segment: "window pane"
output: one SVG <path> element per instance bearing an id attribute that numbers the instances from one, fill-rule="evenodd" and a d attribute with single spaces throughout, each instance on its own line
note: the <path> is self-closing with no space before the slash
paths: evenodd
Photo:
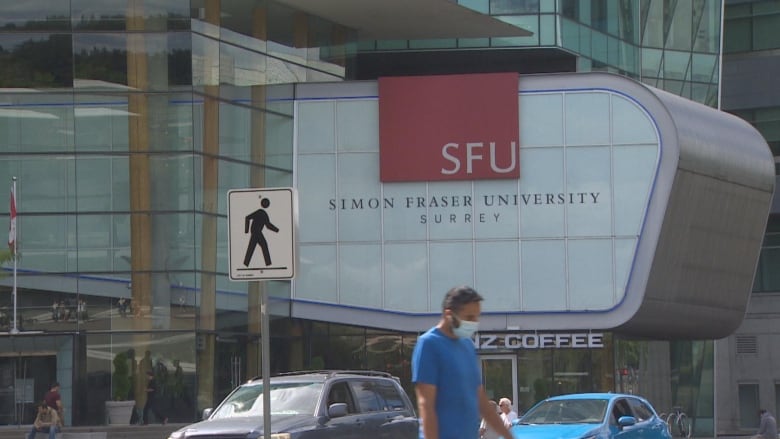
<path id="1" fill-rule="evenodd" d="M 484 303 L 484 311 L 496 311 L 503 312 L 514 309 L 519 309 L 520 305 L 519 276 L 519 250 L 517 241 L 477 242 L 475 259 L 476 271 L 476 283 L 474 287 L 479 291 L 491 291 L 490 300 Z"/>
<path id="2" fill-rule="evenodd" d="M 471 239 L 473 234 L 473 224 L 466 221 L 466 215 L 474 216 L 473 206 L 465 206 L 464 198 L 470 195 L 472 190 L 470 182 L 451 182 L 443 183 L 431 182 L 429 186 L 428 198 L 440 200 L 455 194 L 469 194 L 456 197 L 461 200 L 460 206 L 447 207 L 439 205 L 439 207 L 428 207 L 427 222 L 430 240 L 445 239 Z"/>
<path id="3" fill-rule="evenodd" d="M 521 247 L 522 311 L 537 311 L 564 310 L 568 309 L 565 266 L 566 260 L 564 244 L 563 240 L 546 240 L 542 241 L 521 241 Z"/>
<path id="4" fill-rule="evenodd" d="M 432 295 L 430 311 L 440 312 L 441 295 L 455 285 L 474 285 L 474 274 L 471 261 L 474 253 L 472 242 L 455 242 L 453 243 L 433 243 L 429 244 L 430 290 Z"/>
<path id="5" fill-rule="evenodd" d="M 70 28 L 70 12 L 69 3 L 64 1 L 50 0 L 26 0 L 19 2 L 13 2 L 13 7 L 8 7 L 12 3 L 6 3 L 1 17 L 0 15 L 0 29 L 15 30 L 23 30 L 27 31 L 34 30 L 64 30 Z"/>
<path id="6" fill-rule="evenodd" d="M 521 148 L 537 146 L 563 146 L 563 100 L 561 94 L 524 94 L 520 96 L 519 107 Z M 521 152 L 521 167 L 523 162 L 522 154 L 526 152 Z"/>
<path id="7" fill-rule="evenodd" d="M 673 51 L 667 51 L 664 52 L 664 78 L 668 80 L 679 80 L 688 79 L 687 75 L 691 56 L 690 53 Z"/>
<path id="8" fill-rule="evenodd" d="M 538 13 L 539 9 L 539 0 L 490 0 L 490 11 L 491 15 L 504 14 Z"/>
<path id="9" fill-rule="evenodd" d="M 728 20 L 724 26 L 724 53 L 728 53 L 748 51 L 752 48 L 752 20 L 749 18 L 736 19 Z"/>
<path id="10" fill-rule="evenodd" d="M 566 93 L 565 98 L 566 122 L 566 145 L 609 145 L 610 129 L 609 112 L 610 98 L 607 93 Z"/>
<path id="11" fill-rule="evenodd" d="M 336 198 L 336 170 L 335 155 L 323 155 L 300 155 L 298 159 L 298 175 L 303 177 L 298 182 L 299 204 L 299 241 L 304 242 L 334 242 L 336 238 L 336 219 L 339 209 L 350 208 L 351 204 L 345 200 L 344 204 Z M 322 203 L 327 203 L 330 214 L 322 215 Z"/>
<path id="12" fill-rule="evenodd" d="M 754 287 L 754 291 L 760 292 L 777 291 L 780 287 L 780 270 L 775 269 L 780 265 L 780 248 L 763 248 L 760 254 Z"/>
<path id="13" fill-rule="evenodd" d="M 570 304 L 569 309 L 584 311 L 585 310 L 606 310 L 612 308 L 617 302 L 615 298 L 612 277 L 612 241 L 609 239 L 569 240 L 568 245 L 569 295 Z"/>
<path id="14" fill-rule="evenodd" d="M 478 180 L 474 182 L 474 193 L 476 210 L 472 219 L 475 231 L 475 237 L 479 239 L 502 238 L 518 238 L 518 229 L 519 201 L 514 198 L 517 191 L 517 180 Z"/>
<path id="15" fill-rule="evenodd" d="M 637 104 L 629 100 L 618 95 L 613 95 L 612 104 L 612 143 L 617 145 L 624 144 L 654 144 L 658 142 L 655 126 L 647 114 L 641 110 Z"/>
<path id="16" fill-rule="evenodd" d="M 337 146 L 339 151 L 379 151 L 379 131 L 378 100 L 373 99 L 364 101 L 358 100 L 336 103 L 336 116 Z"/>
<path id="17" fill-rule="evenodd" d="M 615 206 L 621 206 L 614 211 L 615 223 L 615 234 L 621 236 L 638 236 L 645 214 L 649 198 L 650 189 L 656 169 L 659 148 L 655 145 L 613 147 L 613 185 Z"/>
<path id="18" fill-rule="evenodd" d="M 188 29 L 190 21 L 189 2 L 146 0 L 142 2 L 130 2 L 126 0 L 71 0 L 73 23 L 74 28 L 86 30 L 125 30 L 129 20 L 141 17 L 143 21 L 140 25 L 146 30 L 162 31 L 176 29 Z M 129 4 L 133 6 L 128 8 Z"/>
<path id="19" fill-rule="evenodd" d="M 70 88 L 73 84 L 72 44 L 70 35 L 62 34 L 0 34 L 0 88 Z"/>
<path id="20" fill-rule="evenodd" d="M 383 204 L 381 197 L 381 189 L 379 181 L 374 178 L 372 184 L 372 178 L 379 174 L 378 163 L 378 153 L 343 153 L 338 155 L 337 172 L 338 185 L 337 190 L 339 198 L 345 201 L 349 205 L 344 209 L 336 209 L 339 238 L 340 242 L 357 241 L 380 241 L 380 230 L 376 225 L 380 223 Z M 323 200 L 318 200 L 318 205 L 323 206 Z"/>
<path id="21" fill-rule="evenodd" d="M 759 423 L 758 412 L 760 408 L 759 405 L 758 384 L 747 383 L 740 383 L 738 386 L 739 408 L 740 418 L 739 423 L 741 428 L 757 429 Z"/>
<path id="22" fill-rule="evenodd" d="M 568 148 L 566 155 L 567 170 L 566 175 L 566 192 L 568 196 L 566 207 L 568 211 L 567 223 L 569 236 L 609 236 L 612 229 L 611 201 L 608 195 L 610 191 L 610 180 L 611 160 L 609 147 L 583 147 L 581 148 Z"/>
<path id="23" fill-rule="evenodd" d="M 496 16 L 496 18 L 508 23 L 529 31 L 534 35 L 523 37 L 498 37 L 492 38 L 492 46 L 496 47 L 509 46 L 534 46 L 539 45 L 539 15 L 519 15 L 517 16 Z"/>
<path id="24" fill-rule="evenodd" d="M 392 202 L 393 208 L 383 209 L 383 220 L 382 225 L 384 233 L 383 237 L 385 241 L 406 240 L 425 240 L 427 231 L 425 223 L 427 210 L 424 203 L 417 203 L 417 197 L 410 197 L 409 194 L 426 194 L 426 183 L 410 182 L 389 184 L 383 186 L 383 204 Z"/>
<path id="25" fill-rule="evenodd" d="M 777 30 L 780 25 L 780 14 L 776 14 L 763 16 L 756 16 L 753 20 L 753 37 L 754 45 L 753 50 L 761 50 L 772 49 L 780 47 L 780 34 Z"/>
<path id="26" fill-rule="evenodd" d="M 336 250 L 335 245 L 300 245 L 300 251 L 299 264 L 300 272 L 296 280 L 296 299 L 315 299 L 323 302 L 338 303 L 338 296 L 336 268 Z"/>
<path id="27" fill-rule="evenodd" d="M 520 232 L 522 238 L 537 237 L 554 237 L 563 235 L 565 220 L 565 210 L 562 206 L 554 204 L 542 204 L 546 194 L 551 193 L 555 194 L 564 192 L 563 148 L 528 149 L 521 150 L 521 176 L 520 195 L 526 199 L 520 207 Z"/>
<path id="28" fill-rule="evenodd" d="M 87 87 L 101 84 L 113 87 L 125 85 L 137 87 L 141 81 L 146 85 L 145 90 L 167 90 L 171 86 L 192 84 L 192 48 L 188 33 L 150 34 L 104 34 L 91 33 L 73 35 L 74 72 L 80 86 Z M 145 57 L 146 77 L 143 81 L 128 75 L 128 53 Z M 94 81 L 101 81 L 96 85 Z"/>
<path id="29" fill-rule="evenodd" d="M 312 152 L 329 152 L 335 150 L 335 106 L 333 102 L 318 102 L 300 102 L 298 105 L 298 114 L 297 118 L 298 130 L 298 148 L 301 153 Z"/>
<path id="30" fill-rule="evenodd" d="M 427 252 L 427 247 L 425 243 L 402 243 L 398 244 L 384 244 L 384 266 L 383 271 L 384 281 L 385 299 L 384 309 L 412 312 L 418 312 L 422 310 L 429 310 L 428 294 L 424 291 L 419 291 L 418 286 L 427 284 L 428 257 Z"/>
<path id="31" fill-rule="evenodd" d="M 376 308 L 382 308 L 381 269 L 381 247 L 377 245 L 339 245 L 339 290 L 341 294 L 339 298 L 339 303 L 346 305 Z"/>

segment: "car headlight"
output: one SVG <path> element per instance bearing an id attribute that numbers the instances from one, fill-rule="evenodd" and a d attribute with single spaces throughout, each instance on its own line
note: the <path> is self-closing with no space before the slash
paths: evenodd
<path id="1" fill-rule="evenodd" d="M 291 439 L 291 437 L 290 433 L 278 433 L 274 434 L 271 434 L 271 439 Z"/>
<path id="2" fill-rule="evenodd" d="M 181 431 L 177 431 L 170 433 L 168 439 L 183 439 L 184 437 L 184 432 L 183 430 Z"/>

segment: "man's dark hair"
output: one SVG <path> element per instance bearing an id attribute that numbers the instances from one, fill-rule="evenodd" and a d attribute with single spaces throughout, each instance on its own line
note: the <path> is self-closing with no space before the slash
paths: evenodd
<path id="1" fill-rule="evenodd" d="M 56 387 L 59 387 L 60 386 L 59 382 L 56 382 L 56 381 L 51 384 L 50 389 L 52 389 Z"/>
<path id="2" fill-rule="evenodd" d="M 467 286 L 461 286 L 450 289 L 445 296 L 442 305 L 442 310 L 450 309 L 454 311 L 460 310 L 464 305 L 482 301 L 483 297 L 472 288 Z"/>

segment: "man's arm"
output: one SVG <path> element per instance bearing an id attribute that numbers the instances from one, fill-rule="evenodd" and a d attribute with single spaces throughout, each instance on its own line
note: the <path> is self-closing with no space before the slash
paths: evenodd
<path id="1" fill-rule="evenodd" d="M 417 399 L 417 403 L 423 429 L 423 437 L 426 439 L 439 439 L 438 424 L 438 420 L 435 408 L 437 389 L 435 385 L 423 383 L 416 383 L 415 388 Z"/>
<path id="2" fill-rule="evenodd" d="M 46 422 L 41 419 L 40 415 L 38 415 L 35 420 L 34 424 L 37 429 L 39 429 L 51 426 L 54 423 L 50 422 Z M 51 413 L 52 412 L 54 411 L 50 409 Z M 53 416 L 52 419 L 54 419 Z"/>
<path id="3" fill-rule="evenodd" d="M 35 419 L 34 422 L 34 427 L 37 429 L 41 429 L 43 426 L 40 418 L 40 414 L 37 414 Z"/>
<path id="4" fill-rule="evenodd" d="M 479 407 L 480 413 L 490 427 L 501 436 L 504 438 L 511 438 L 512 436 L 499 415 L 495 411 L 495 409 L 486 395 L 482 386 L 478 388 Z"/>
<path id="5" fill-rule="evenodd" d="M 61 419 L 57 412 L 57 411 L 52 410 L 51 422 L 50 426 L 56 426 L 58 427 L 62 425 Z"/>

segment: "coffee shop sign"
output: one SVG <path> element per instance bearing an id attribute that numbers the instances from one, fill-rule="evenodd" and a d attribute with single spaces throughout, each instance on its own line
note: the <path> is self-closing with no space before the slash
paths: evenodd
<path id="1" fill-rule="evenodd" d="M 479 333 L 474 339 L 475 347 L 480 350 L 528 349 L 549 349 L 572 348 L 604 348 L 604 337 L 603 333 L 582 332 L 584 333 L 533 333 L 511 334 L 493 334 Z"/>

